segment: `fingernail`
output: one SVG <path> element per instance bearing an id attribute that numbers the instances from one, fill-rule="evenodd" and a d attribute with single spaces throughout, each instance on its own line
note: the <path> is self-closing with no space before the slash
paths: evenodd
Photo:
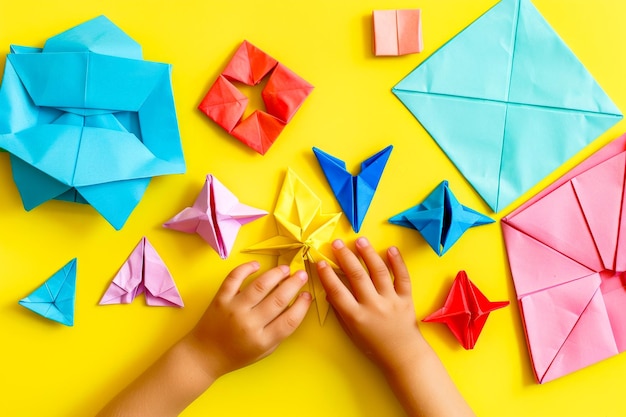
<path id="1" fill-rule="evenodd" d="M 250 264 L 254 269 L 259 269 L 260 267 L 260 265 L 258 261 L 251 261 Z"/>
<path id="2" fill-rule="evenodd" d="M 299 295 L 306 300 L 312 300 L 312 295 L 308 292 L 303 292 Z"/>
<path id="3" fill-rule="evenodd" d="M 280 270 L 286 275 L 290 273 L 290 269 L 288 265 L 279 265 Z"/>
<path id="4" fill-rule="evenodd" d="M 356 241 L 356 245 L 361 248 L 366 247 L 369 245 L 369 241 L 364 237 L 359 237 Z"/>
<path id="5" fill-rule="evenodd" d="M 302 270 L 298 270 L 294 275 L 296 277 L 302 281 L 302 282 L 306 282 L 308 278 L 308 276 L 306 272 Z"/>
<path id="6" fill-rule="evenodd" d="M 399 251 L 397 247 L 393 246 L 391 246 L 388 251 L 389 251 L 389 254 L 395 256 L 399 254 Z"/>
<path id="7" fill-rule="evenodd" d="M 338 239 L 334 241 L 333 240 L 332 247 L 335 249 L 340 249 L 344 247 L 345 246 L 342 240 Z"/>
<path id="8" fill-rule="evenodd" d="M 323 268 L 322 269 L 327 267 L 328 266 L 327 262 L 322 260 L 317 263 L 319 268 Z"/>

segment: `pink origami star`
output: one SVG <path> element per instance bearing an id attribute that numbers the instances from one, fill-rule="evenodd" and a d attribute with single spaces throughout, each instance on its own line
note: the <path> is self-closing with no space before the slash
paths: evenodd
<path id="1" fill-rule="evenodd" d="M 172 276 L 163 261 L 147 238 L 143 237 L 119 270 L 100 301 L 99 305 L 112 304 L 127 304 L 132 302 L 135 297 L 145 292 L 146 303 L 151 306 L 174 306 L 183 307 L 183 303 Z"/>
<path id="2" fill-rule="evenodd" d="M 290 121 L 314 87 L 283 65 L 249 42 L 244 41 L 240 46 L 231 60 L 207 93 L 198 107 L 204 113 L 233 136 L 259 153 L 265 154 L 285 127 Z M 267 111 L 256 110 L 249 117 L 242 119 L 249 100 L 232 82 L 239 82 L 251 86 L 260 83 L 269 73 L 269 78 L 262 92 L 262 97 Z"/>
<path id="3" fill-rule="evenodd" d="M 187 207 L 173 218 L 164 224 L 164 227 L 188 233 L 197 233 L 219 254 L 222 259 L 226 259 L 230 254 L 240 227 L 267 214 L 267 212 L 240 203 L 236 196 L 222 184 L 212 175 L 208 173 L 204 186 L 192 207 Z"/>
<path id="4" fill-rule="evenodd" d="M 468 350 L 473 349 L 480 333 L 481 333 L 490 312 L 508 305 L 508 301 L 491 302 L 484 295 L 469 279 L 465 271 L 460 271 L 453 282 L 452 286 L 443 307 L 422 320 L 426 322 L 440 322 L 446 324 L 463 347 Z"/>

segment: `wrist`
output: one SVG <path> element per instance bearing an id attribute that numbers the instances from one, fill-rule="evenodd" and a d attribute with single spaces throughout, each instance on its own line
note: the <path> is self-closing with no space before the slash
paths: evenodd
<path id="1" fill-rule="evenodd" d="M 176 355 L 180 357 L 180 365 L 185 364 L 189 373 L 195 375 L 194 377 L 200 384 L 205 385 L 204 389 L 208 388 L 211 384 L 221 376 L 227 372 L 221 371 L 217 360 L 210 353 L 203 342 L 196 337 L 192 331 L 184 337 L 172 348 Z"/>
<path id="2" fill-rule="evenodd" d="M 426 360 L 436 355 L 430 346 L 419 332 L 415 336 L 398 343 L 398 349 L 382 358 L 377 363 L 388 380 L 401 375 L 405 372 L 409 372 L 419 366 L 419 362 Z"/>

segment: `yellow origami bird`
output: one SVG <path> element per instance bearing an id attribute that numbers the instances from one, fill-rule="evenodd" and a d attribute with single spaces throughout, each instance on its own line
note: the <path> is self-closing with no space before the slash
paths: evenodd
<path id="1" fill-rule="evenodd" d="M 278 198 L 274 212 L 278 230 L 278 235 L 245 249 L 244 252 L 255 253 L 278 256 L 278 264 L 289 265 L 292 271 L 305 270 L 309 276 L 309 290 L 314 298 L 320 322 L 323 324 L 330 306 L 326 300 L 326 294 L 319 280 L 316 269 L 312 264 L 325 259 L 334 269 L 338 267 L 321 252 L 320 248 L 330 240 L 342 213 L 321 214 L 321 200 L 297 175 L 294 171 L 289 168 Z"/>

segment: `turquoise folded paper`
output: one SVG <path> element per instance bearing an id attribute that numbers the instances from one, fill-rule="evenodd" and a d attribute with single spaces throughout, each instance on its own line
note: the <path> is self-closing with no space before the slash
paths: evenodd
<path id="1" fill-rule="evenodd" d="M 7 58 L 2 86 L 0 90 L 0 147 L 10 153 L 13 176 L 27 211 L 51 199 L 70 201 L 92 205 L 115 229 L 121 229 L 143 195 L 152 176 L 186 172 L 172 90 L 170 65 L 143 60 L 140 46 L 103 15 L 49 39 L 43 49 L 12 46 Z"/>
<path id="2" fill-rule="evenodd" d="M 51 320 L 56 321 L 67 326 L 73 326 L 74 322 L 77 259 L 75 257 L 50 277 L 39 287 L 26 297 L 20 300 L 19 304 L 44 317 Z"/>
<path id="3" fill-rule="evenodd" d="M 502 0 L 438 50 L 396 85 L 392 91 L 418 120 L 492 209 L 498 213 L 622 118 L 622 114 L 572 52 L 528 0 Z"/>

